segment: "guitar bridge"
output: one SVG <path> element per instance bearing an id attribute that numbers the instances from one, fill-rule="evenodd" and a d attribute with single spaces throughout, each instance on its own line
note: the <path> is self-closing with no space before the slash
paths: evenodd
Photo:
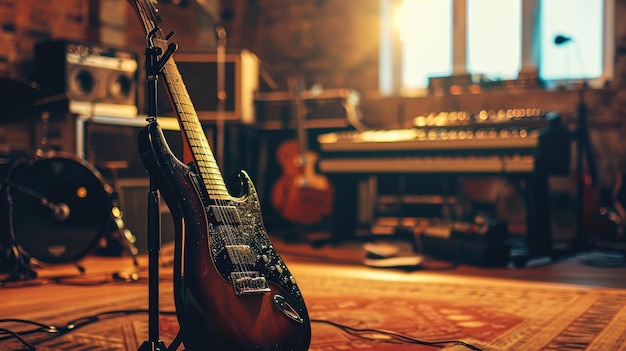
<path id="1" fill-rule="evenodd" d="M 259 294 L 271 291 L 265 277 L 260 276 L 259 272 L 255 271 L 250 271 L 248 272 L 232 272 L 231 275 L 232 284 L 233 284 L 236 295 L 240 295 Z"/>

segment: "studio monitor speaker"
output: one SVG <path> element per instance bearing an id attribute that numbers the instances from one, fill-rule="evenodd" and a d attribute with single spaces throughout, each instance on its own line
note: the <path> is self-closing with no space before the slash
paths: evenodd
<path id="1" fill-rule="evenodd" d="M 38 43 L 35 46 L 32 79 L 39 84 L 47 97 L 66 97 L 69 101 L 68 108 L 70 113 L 88 116 L 126 117 L 131 118 L 137 116 L 137 88 L 138 64 L 136 52 L 94 44 L 63 40 Z"/>

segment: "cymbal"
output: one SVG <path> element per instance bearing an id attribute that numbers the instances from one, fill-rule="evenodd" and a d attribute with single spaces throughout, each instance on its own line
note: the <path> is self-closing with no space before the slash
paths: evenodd
<path id="1" fill-rule="evenodd" d="M 16 77 L 6 76 L 0 76 L 0 125 L 23 121 L 24 119 L 39 118 L 38 108 L 35 108 L 34 101 L 42 97 L 42 92 L 37 83 Z"/>

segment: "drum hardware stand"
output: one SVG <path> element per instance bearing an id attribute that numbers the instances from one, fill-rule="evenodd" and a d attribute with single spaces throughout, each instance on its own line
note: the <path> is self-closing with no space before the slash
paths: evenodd
<path id="1" fill-rule="evenodd" d="M 149 284 L 148 291 L 148 309 L 149 313 L 148 320 L 148 339 L 140 346 L 139 351 L 164 351 L 168 350 L 165 344 L 159 337 L 159 254 L 161 243 L 160 198 L 160 193 L 152 178 L 150 179 L 148 199 L 147 234 Z M 147 123 L 156 123 L 157 114 L 158 84 L 158 75 L 177 48 L 176 44 L 172 43 L 168 45 L 168 49 L 164 52 L 160 47 L 154 45 L 152 41 L 155 37 L 156 33 L 160 31 L 159 27 L 155 27 L 147 36 L 146 61 L 147 107 L 148 116 Z M 174 351 L 181 342 L 178 335 L 169 348 Z M 166 41 L 175 34 L 171 32 L 165 37 Z"/>
<path id="2" fill-rule="evenodd" d="M 7 243 L 0 242 L 0 249 L 4 250 L 2 259 L 0 257 L 0 265 L 3 264 L 3 261 L 9 263 L 10 272 L 8 276 L 0 282 L 12 282 L 37 278 L 37 273 L 30 267 L 30 257 L 22 251 L 15 240 L 15 234 L 13 230 L 12 211 L 12 200 L 6 185 L 8 185 L 3 179 L 0 183 L 0 193 L 5 193 L 6 197 L 6 208 L 2 208 L 2 210 L 6 216 L 6 221 L 0 230 L 0 240 L 5 233 L 9 240 Z"/>
<path id="3" fill-rule="evenodd" d="M 130 255 L 135 267 L 139 266 L 138 259 L 137 261 L 138 250 L 136 246 L 135 247 L 136 238 L 130 229 L 126 228 L 123 218 L 123 213 L 120 208 L 121 198 L 121 193 L 118 188 L 118 180 L 117 169 L 126 168 L 127 164 L 126 162 L 120 162 L 112 161 L 105 163 L 104 167 L 110 171 L 112 179 L 112 183 L 111 205 L 112 203 L 111 213 L 112 219 L 115 226 L 114 230 L 118 235 L 118 240 L 122 246 L 123 245 Z"/>
<path id="4" fill-rule="evenodd" d="M 41 147 L 36 151 L 36 155 L 39 156 L 43 153 L 49 151 L 48 141 L 49 112 L 45 112 L 41 114 L 42 128 L 42 137 L 40 141 Z"/>
<path id="5" fill-rule="evenodd" d="M 1 179 L 0 183 L 3 187 L 6 193 L 7 205 L 7 209 L 4 210 L 7 217 L 7 222 L 6 227 L 0 230 L 8 232 L 10 241 L 8 246 L 13 253 L 16 262 L 13 276 L 8 280 L 23 280 L 37 277 L 36 273 L 30 268 L 30 263 L 33 258 L 28 255 L 23 253 L 23 251 L 15 241 L 15 234 L 13 230 L 13 204 L 11 195 L 7 187 L 29 196 L 39 201 L 40 205 L 47 208 L 52 211 L 52 215 L 56 220 L 63 221 L 69 216 L 70 210 L 67 204 L 63 203 L 54 203 L 48 200 L 46 197 L 32 189 L 18 184 L 8 179 Z M 77 262 L 75 262 L 77 269 L 81 274 L 85 272 L 84 267 Z"/>
<path id="6" fill-rule="evenodd" d="M 60 203 L 56 204 L 49 201 L 46 197 L 31 189 L 20 185 L 9 180 L 10 173 L 5 179 L 0 179 L 0 194 L 4 194 L 6 201 L 6 208 L 0 208 L 3 213 L 0 217 L 7 222 L 0 230 L 0 240 L 4 234 L 9 238 L 9 243 L 4 243 L 0 242 L 0 249 L 5 249 L 4 257 L 0 258 L 0 266 L 6 258 L 6 262 L 12 262 L 12 269 L 9 277 L 2 281 L 6 282 L 26 280 L 37 278 L 37 273 L 32 269 L 31 265 L 32 257 L 26 253 L 16 242 L 13 224 L 13 201 L 8 187 L 39 200 L 41 205 L 50 209 L 55 217 L 60 218 L 65 218 L 69 212 L 68 204 Z M 50 115 L 48 111 L 41 112 L 42 130 L 41 147 L 36 150 L 35 155 L 38 158 L 48 151 L 48 120 Z M 85 268 L 76 262 L 77 269 L 80 273 L 84 273 Z"/>

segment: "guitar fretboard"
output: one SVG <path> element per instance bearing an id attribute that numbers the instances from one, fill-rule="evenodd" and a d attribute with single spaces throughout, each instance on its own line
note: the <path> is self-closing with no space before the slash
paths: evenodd
<path id="1" fill-rule="evenodd" d="M 194 162 L 206 189 L 210 197 L 215 200 L 229 200 L 230 196 L 226 188 L 221 172 L 212 152 L 199 120 L 196 112 L 178 69 L 172 57 L 170 58 L 163 69 L 163 75 L 176 111 L 177 112 L 181 129 L 189 145 Z"/>
<path id="2" fill-rule="evenodd" d="M 218 165 L 214 157 L 198 118 L 197 114 L 173 58 L 170 57 L 163 68 L 162 75 L 177 114 L 181 130 L 189 146 L 195 164 L 209 197 L 214 200 L 227 200 L 231 199 L 226 187 Z M 149 1 L 130 1 L 135 8 L 142 22 L 146 34 L 153 34 L 152 43 L 160 48 L 163 52 L 167 52 L 167 40 L 158 26 L 160 19 L 154 6 L 155 0 Z"/>

